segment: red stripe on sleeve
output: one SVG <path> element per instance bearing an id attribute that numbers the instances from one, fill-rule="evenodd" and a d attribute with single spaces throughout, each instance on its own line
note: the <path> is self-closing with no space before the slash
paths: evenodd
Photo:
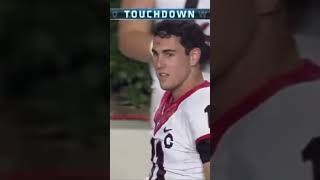
<path id="1" fill-rule="evenodd" d="M 196 143 L 200 142 L 201 141 L 206 139 L 210 139 L 210 134 L 205 134 L 207 135 L 204 135 L 196 139 Z"/>

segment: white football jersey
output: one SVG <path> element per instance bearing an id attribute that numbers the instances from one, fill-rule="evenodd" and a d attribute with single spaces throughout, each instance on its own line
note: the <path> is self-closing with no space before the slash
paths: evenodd
<path id="1" fill-rule="evenodd" d="M 149 180 L 161 179 L 166 180 L 178 179 L 180 180 L 187 179 L 189 180 L 194 179 L 199 180 L 204 179 L 203 169 L 203 165 L 196 147 L 197 142 L 210 138 L 210 130 L 208 122 L 208 113 L 206 108 L 210 105 L 210 83 L 205 81 L 189 91 L 179 99 L 172 103 L 172 98 L 171 93 L 166 92 L 163 97 L 160 105 L 154 118 L 154 125 L 151 131 L 151 139 L 152 155 L 151 159 L 152 163 L 152 168 L 149 176 Z"/>
<path id="2" fill-rule="evenodd" d="M 277 78 L 271 81 L 251 95 L 241 103 L 229 111 L 220 119 L 213 124 L 213 152 L 211 179 L 228 180 L 316 180 L 313 176 L 313 168 L 319 170 L 319 167 L 313 167 L 312 159 L 319 155 L 320 141 L 308 149 L 318 148 L 303 154 L 312 138 L 320 137 L 320 67 L 310 61 L 306 61 L 304 65 Z"/>
<path id="3" fill-rule="evenodd" d="M 152 95 L 151 100 L 152 98 L 151 107 L 151 115 L 153 116 L 156 110 L 156 109 L 160 103 L 161 98 L 165 92 L 161 89 L 159 81 L 156 75 L 154 68 L 150 65 L 150 71 L 152 79 L 152 87 L 151 85 L 152 91 Z M 184 8 L 188 0 L 155 0 L 156 4 L 155 7 L 158 8 Z M 210 34 L 210 19 L 205 19 L 207 20 L 198 20 L 194 21 L 197 22 L 200 26 L 204 27 L 204 34 L 208 36 L 209 38 Z M 210 0 L 195 0 L 198 1 L 195 8 L 204 9 L 210 9 Z M 208 64 L 203 70 L 203 75 L 204 79 L 210 81 L 210 65 Z"/>

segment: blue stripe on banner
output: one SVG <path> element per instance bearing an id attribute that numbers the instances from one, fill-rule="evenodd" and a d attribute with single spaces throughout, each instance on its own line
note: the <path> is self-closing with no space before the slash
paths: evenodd
<path id="1" fill-rule="evenodd" d="M 177 19 L 181 20 L 182 19 L 188 20 L 189 19 L 210 19 L 210 9 L 198 9 L 194 8 L 174 9 L 135 9 L 115 8 L 111 8 L 110 11 L 110 19 L 113 20 L 119 20 L 150 19 L 173 19 L 171 20 Z"/>

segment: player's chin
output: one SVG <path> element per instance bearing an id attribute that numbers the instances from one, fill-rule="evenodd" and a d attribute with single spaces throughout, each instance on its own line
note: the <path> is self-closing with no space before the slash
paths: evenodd
<path id="1" fill-rule="evenodd" d="M 166 91 L 169 91 L 173 89 L 171 85 L 170 87 L 170 84 L 164 83 L 160 83 L 161 88 Z"/>

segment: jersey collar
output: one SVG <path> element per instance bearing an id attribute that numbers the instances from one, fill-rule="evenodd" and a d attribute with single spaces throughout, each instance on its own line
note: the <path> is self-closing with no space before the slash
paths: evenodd
<path id="1" fill-rule="evenodd" d="M 166 123 L 167 121 L 171 116 L 177 109 L 181 103 L 182 102 L 187 98 L 193 94 L 193 93 L 202 88 L 208 87 L 210 86 L 210 82 L 208 81 L 203 81 L 203 82 L 197 85 L 188 91 L 183 95 L 173 102 L 172 92 L 166 91 L 161 100 L 160 105 L 157 111 L 156 112 L 154 119 L 155 126 L 154 130 L 154 134 L 156 134 L 158 130 L 162 127 L 162 125 Z"/>

